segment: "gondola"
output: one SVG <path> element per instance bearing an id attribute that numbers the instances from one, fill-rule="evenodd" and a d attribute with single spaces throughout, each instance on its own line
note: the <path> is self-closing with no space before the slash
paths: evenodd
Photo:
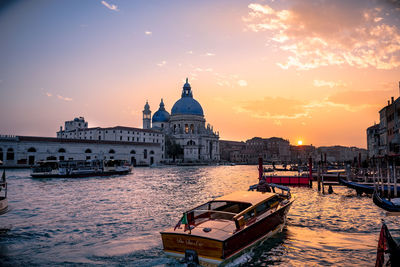
<path id="1" fill-rule="evenodd" d="M 373 185 L 362 184 L 360 183 L 348 181 L 344 179 L 340 178 L 339 179 L 339 183 L 348 187 L 356 190 L 358 192 L 356 193 L 360 195 L 363 193 L 370 195 L 372 195 L 373 194 L 375 190 L 375 186 Z M 384 185 L 383 190 L 385 195 L 389 194 L 388 193 L 388 186 L 386 185 Z M 390 189 L 391 194 L 393 194 L 394 190 L 394 185 L 393 187 L 391 184 Z M 400 191 L 400 186 L 397 186 L 397 189 L 399 193 Z"/>
<path id="2" fill-rule="evenodd" d="M 373 194 L 373 202 L 379 207 L 387 211 L 392 212 L 400 212 L 400 205 L 395 202 L 389 200 L 381 197 L 378 192 L 378 191 L 375 190 Z"/>
<path id="3" fill-rule="evenodd" d="M 375 266 L 377 267 L 390 266 L 400 266 L 400 246 L 396 240 L 394 240 L 389 231 L 385 223 L 383 222 L 378 243 L 376 262 Z M 389 254 L 389 258 L 387 262 L 385 259 L 385 254 Z"/>
<path id="4" fill-rule="evenodd" d="M 375 188 L 371 185 L 367 185 L 358 183 L 345 180 L 341 178 L 339 178 L 339 183 L 344 185 L 357 191 L 357 194 L 361 195 L 362 193 L 369 194 L 373 194 Z"/>

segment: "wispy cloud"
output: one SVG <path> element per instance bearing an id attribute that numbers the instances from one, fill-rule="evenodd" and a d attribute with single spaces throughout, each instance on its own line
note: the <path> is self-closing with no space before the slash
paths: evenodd
<path id="1" fill-rule="evenodd" d="M 145 35 L 152 35 L 152 32 L 150 31 L 145 31 Z"/>
<path id="2" fill-rule="evenodd" d="M 52 95 L 51 93 L 47 92 L 46 91 L 46 95 L 49 97 L 53 96 Z"/>
<path id="3" fill-rule="evenodd" d="M 215 56 L 215 54 L 213 53 L 208 52 L 204 55 L 207 56 Z"/>
<path id="4" fill-rule="evenodd" d="M 244 87 L 248 85 L 247 81 L 243 80 L 239 80 L 238 82 L 239 86 Z"/>
<path id="5" fill-rule="evenodd" d="M 253 3 L 248 6 L 250 10 L 248 16 L 242 19 L 247 23 L 248 29 L 257 32 L 265 32 L 269 37 L 280 49 L 288 54 L 285 61 L 276 64 L 283 69 L 294 68 L 300 70 L 308 70 L 318 68 L 322 66 L 341 65 L 347 65 L 359 68 L 373 67 L 377 69 L 392 69 L 400 67 L 400 29 L 395 25 L 387 24 L 381 15 L 385 14 L 385 9 L 372 7 L 370 1 L 335 1 L 331 0 L 323 1 L 312 0 L 308 1 L 296 1 L 296 5 L 285 9 L 272 8 L 272 6 Z"/>
<path id="6" fill-rule="evenodd" d="M 161 61 L 163 62 L 157 63 L 157 66 L 161 67 L 165 66 L 167 62 L 165 61 Z"/>
<path id="7" fill-rule="evenodd" d="M 337 87 L 346 87 L 347 85 L 347 84 L 341 81 L 332 81 L 318 80 L 314 80 L 313 83 L 314 86 L 317 87 L 328 87 L 332 88 Z"/>
<path id="8" fill-rule="evenodd" d="M 113 4 L 109 4 L 109 3 L 103 0 L 104 1 L 101 1 L 102 4 L 109 9 L 113 11 L 119 11 L 118 7 L 117 6 Z"/>
<path id="9" fill-rule="evenodd" d="M 57 98 L 65 101 L 72 101 L 73 99 L 68 97 L 60 96 L 62 95 L 57 95 Z"/>
<path id="10" fill-rule="evenodd" d="M 193 54 L 193 51 L 191 50 L 186 52 L 188 53 L 186 54 Z"/>

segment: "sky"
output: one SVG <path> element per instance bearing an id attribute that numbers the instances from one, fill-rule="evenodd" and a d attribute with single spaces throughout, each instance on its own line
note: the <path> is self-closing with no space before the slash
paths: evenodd
<path id="1" fill-rule="evenodd" d="M 202 105 L 206 119 L 220 135 L 220 139 L 242 141 L 255 137 L 281 137 L 295 144 L 299 141 L 316 146 L 335 145 L 366 147 L 366 128 L 379 122 L 379 110 L 385 106 L 390 97 L 399 97 L 400 64 L 400 2 L 393 0 L 315 0 L 249 1 L 243 0 L 161 1 L 121 1 L 113 0 L 95 1 L 3 1 L 0 6 L 0 134 L 40 136 L 54 136 L 64 122 L 83 115 L 90 127 L 110 127 L 117 125 L 142 128 L 142 110 L 147 100 L 153 113 L 158 109 L 162 97 L 168 112 L 180 97 L 182 88 L 187 76 L 192 87 L 194 97 Z"/>

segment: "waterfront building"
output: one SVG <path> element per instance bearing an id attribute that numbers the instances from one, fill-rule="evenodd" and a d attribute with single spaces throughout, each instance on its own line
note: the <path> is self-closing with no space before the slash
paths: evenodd
<path id="1" fill-rule="evenodd" d="M 213 130 L 213 127 L 209 124 L 206 125 L 203 109 L 199 102 L 193 98 L 193 93 L 187 78 L 183 87 L 180 99 L 176 101 L 171 110 L 171 114 L 166 111 L 162 98 L 158 109 L 153 115 L 151 129 L 163 132 L 165 135 L 182 148 L 183 152 L 181 159 L 186 162 L 201 162 L 220 161 L 219 144 L 219 134 Z M 145 116 L 150 110 L 145 108 L 143 115 L 143 128 L 147 127 L 148 120 Z"/>
<path id="2" fill-rule="evenodd" d="M 333 163 L 333 162 L 337 163 L 350 162 L 348 161 L 357 162 L 360 156 L 360 160 L 363 161 L 368 158 L 368 150 L 360 148 L 354 147 L 336 146 L 322 146 L 317 148 L 313 157 L 317 161 L 325 161 Z"/>
<path id="3" fill-rule="evenodd" d="M 392 155 L 399 154 L 400 152 L 400 98 L 395 99 L 391 96 L 391 100 L 388 100 L 387 105 L 380 110 L 379 115 L 380 120 L 379 124 L 375 124 L 367 129 L 367 143 L 369 155 L 371 157 L 375 157 L 387 155 Z"/>
<path id="4" fill-rule="evenodd" d="M 23 136 L 0 136 L 0 137 L 0 159 L 5 167 L 28 167 L 34 165 L 37 161 L 46 160 L 80 160 L 103 159 L 117 159 L 126 160 L 134 165 L 141 165 L 146 166 L 163 161 L 162 144 L 154 142 L 118 141 L 97 140 L 64 138 L 41 137 Z"/>

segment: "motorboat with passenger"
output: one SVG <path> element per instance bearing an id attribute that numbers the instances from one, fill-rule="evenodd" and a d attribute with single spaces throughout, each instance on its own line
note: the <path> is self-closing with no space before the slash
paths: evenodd
<path id="1" fill-rule="evenodd" d="M 184 258 L 186 262 L 191 262 L 208 265 L 218 265 L 231 261 L 248 249 L 272 236 L 276 233 L 282 231 L 286 221 L 287 214 L 294 200 L 291 195 L 289 188 L 282 186 L 267 184 L 265 190 L 260 190 L 261 180 L 259 184 L 249 188 L 256 191 L 238 191 L 215 199 L 185 212 L 176 226 L 167 229 L 161 232 L 164 252 L 171 257 Z M 275 192 L 276 188 L 282 189 L 280 193 Z M 261 191 L 271 191 L 269 192 L 259 192 Z M 181 227 L 182 223 L 186 226 Z"/>
<path id="2" fill-rule="evenodd" d="M 61 161 L 55 160 L 39 161 L 31 170 L 31 176 L 35 178 L 75 178 L 97 176 L 105 176 L 127 174 L 131 172 L 132 166 L 125 160 L 121 160 L 112 159 L 108 160 L 69 160 Z"/>

